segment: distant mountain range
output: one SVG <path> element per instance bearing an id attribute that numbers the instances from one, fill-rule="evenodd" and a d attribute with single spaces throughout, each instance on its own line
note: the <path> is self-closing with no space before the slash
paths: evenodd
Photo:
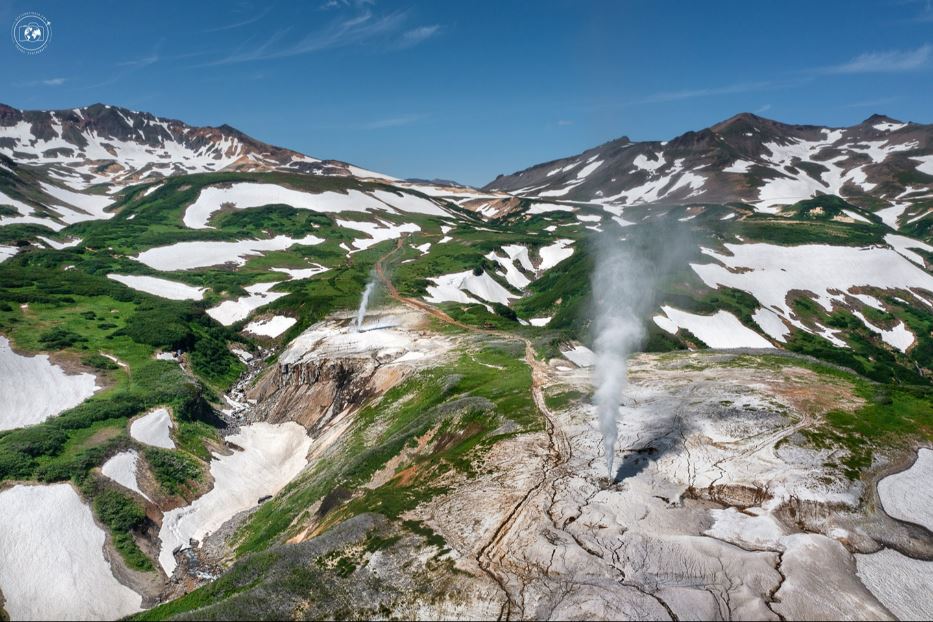
<path id="1" fill-rule="evenodd" d="M 172 175 L 224 171 L 263 171 L 278 170 L 314 174 L 375 176 L 375 174 L 339 161 L 318 159 L 256 140 L 228 125 L 216 127 L 194 127 L 177 120 L 161 118 L 151 114 L 103 104 L 96 104 L 82 108 L 48 111 L 23 111 L 0 104 L 0 154 L 22 164 L 46 166 L 71 185 L 106 183 L 126 184 Z"/>
<path id="2" fill-rule="evenodd" d="M 549 200 L 575 201 L 615 205 L 745 202 L 766 210 L 823 194 L 835 194 L 867 209 L 879 209 L 920 198 L 929 198 L 933 189 L 933 126 L 901 122 L 882 115 L 873 115 L 860 124 L 846 128 L 785 124 L 745 112 L 705 129 L 688 132 L 669 141 L 633 142 L 624 136 L 574 156 L 540 164 L 512 174 L 499 176 L 484 189 Z"/>
<path id="3" fill-rule="evenodd" d="M 6 171 L 7 180 L 0 188 L 22 216 L 6 216 L 4 223 L 29 222 L 30 209 L 50 206 L 49 195 L 87 212 L 79 200 L 62 199 L 55 187 L 71 191 L 112 194 L 130 185 L 177 175 L 216 172 L 281 172 L 372 179 L 437 198 L 445 197 L 462 209 L 486 219 L 499 218 L 541 204 L 590 204 L 619 215 L 624 208 L 641 205 L 750 204 L 759 212 L 776 213 L 779 207 L 821 195 L 836 195 L 858 207 L 874 212 L 893 229 L 924 217 L 933 201 L 933 125 L 901 122 L 878 114 L 853 127 L 843 128 L 785 124 L 744 112 L 703 130 L 688 132 L 671 140 L 634 142 L 624 136 L 573 156 L 540 164 L 496 179 L 479 191 L 447 180 L 399 180 L 340 161 L 321 159 L 259 141 L 229 126 L 200 127 L 106 104 L 56 111 L 22 111 L 0 104 L 0 179 Z M 46 215 L 64 222 L 86 219 L 82 213 L 71 215 L 54 209 Z M 11 179 L 9 173 L 18 168 L 20 172 Z M 30 196 L 29 188 L 43 192 Z"/>

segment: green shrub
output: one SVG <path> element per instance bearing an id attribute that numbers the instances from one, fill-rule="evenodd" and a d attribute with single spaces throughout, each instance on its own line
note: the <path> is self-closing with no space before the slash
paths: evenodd
<path id="1" fill-rule="evenodd" d="M 101 491 L 95 498 L 93 505 L 98 518 L 113 531 L 129 531 L 139 527 L 147 520 L 144 508 L 128 495 L 115 490 L 108 490 Z"/>
<path id="2" fill-rule="evenodd" d="M 87 366 L 102 370 L 113 370 L 118 369 L 119 366 L 114 362 L 106 357 L 98 353 L 93 353 L 82 358 L 82 363 Z"/>
<path id="3" fill-rule="evenodd" d="M 156 448 L 146 448 L 145 457 L 148 462 L 155 477 L 161 486 L 171 495 L 179 494 L 193 482 L 201 480 L 201 470 L 195 460 L 179 452 Z"/>
<path id="4" fill-rule="evenodd" d="M 60 328 L 55 328 L 41 334 L 38 341 L 43 347 L 54 350 L 59 350 L 67 348 L 81 342 L 87 342 L 86 338 L 74 332 Z"/>

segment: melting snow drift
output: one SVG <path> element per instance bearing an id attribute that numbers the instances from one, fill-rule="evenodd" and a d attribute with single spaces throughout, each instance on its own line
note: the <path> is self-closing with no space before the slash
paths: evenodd
<path id="1" fill-rule="evenodd" d="M 0 588 L 5 599 L 4 607 L 13 620 L 110 620 L 124 617 L 141 610 L 142 597 L 116 580 L 104 555 L 105 534 L 95 523 L 91 511 L 69 484 L 55 484 L 46 486 L 18 485 L 0 492 Z"/>
<path id="2" fill-rule="evenodd" d="M 151 412 L 133 421 L 130 427 L 130 436 L 140 442 L 149 445 L 169 449 L 174 449 L 175 445 L 170 435 L 170 429 L 174 426 L 167 408 L 157 408 Z"/>
<path id="3" fill-rule="evenodd" d="M 293 422 L 276 425 L 262 422 L 243 427 L 237 434 L 227 437 L 228 441 L 243 449 L 227 455 L 214 455 L 209 469 L 215 484 L 212 489 L 189 505 L 166 512 L 160 532 L 161 546 L 159 562 L 168 575 L 173 574 L 176 564 L 173 552 L 180 547 L 187 547 L 191 538 L 202 542 L 204 537 L 217 529 L 237 513 L 255 506 L 260 497 L 277 493 L 307 465 L 307 454 L 312 442 L 303 427 Z"/>
<path id="4" fill-rule="evenodd" d="M 7 339 L 0 335 L 0 397 L 2 401 L 0 408 L 0 430 L 12 429 L 38 423 L 77 405 L 95 393 L 99 388 L 93 375 L 85 373 L 70 376 L 60 367 L 50 362 L 48 355 L 22 356 L 13 351 Z"/>

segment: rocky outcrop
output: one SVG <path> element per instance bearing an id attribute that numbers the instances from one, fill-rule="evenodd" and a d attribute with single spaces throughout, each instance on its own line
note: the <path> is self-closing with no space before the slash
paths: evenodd
<path id="1" fill-rule="evenodd" d="M 258 404 L 253 414 L 259 419 L 274 423 L 289 421 L 297 422 L 313 433 L 320 430 L 337 415 L 345 410 L 360 407 L 369 399 L 384 392 L 402 380 L 407 374 L 408 368 L 400 366 L 383 366 L 374 358 L 353 357 L 316 359 L 291 364 L 281 363 L 269 369 L 247 393 L 247 397 Z"/>

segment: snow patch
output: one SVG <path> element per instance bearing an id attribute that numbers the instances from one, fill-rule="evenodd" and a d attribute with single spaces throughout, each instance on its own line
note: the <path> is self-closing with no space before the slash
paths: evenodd
<path id="1" fill-rule="evenodd" d="M 561 350 L 562 355 L 577 366 L 583 368 L 592 367 L 595 363 L 595 355 L 588 347 L 581 345 L 577 345 L 573 347 Z"/>
<path id="2" fill-rule="evenodd" d="M 538 267 L 538 271 L 546 271 L 573 255 L 573 241 L 568 239 L 561 239 L 548 246 L 542 247 L 537 251 L 541 259 L 541 263 Z"/>
<path id="3" fill-rule="evenodd" d="M 54 484 L 46 486 L 18 485 L 0 492 L 0 587 L 5 599 L 4 607 L 12 620 L 107 620 L 118 619 L 141 610 L 142 596 L 117 581 L 104 554 L 105 534 L 95 522 L 91 511 L 69 484 Z"/>
<path id="4" fill-rule="evenodd" d="M 94 375 L 86 373 L 69 375 L 60 367 L 50 362 L 48 355 L 22 356 L 13 351 L 8 340 L 0 335 L 0 394 L 3 400 L 3 406 L 0 410 L 0 430 L 13 429 L 39 423 L 79 404 L 99 390 Z"/>
<path id="5" fill-rule="evenodd" d="M 897 252 L 914 263 L 922 267 L 926 265 L 923 257 L 909 249 L 919 249 L 928 252 L 933 252 L 933 246 L 921 241 L 904 236 L 895 234 L 887 234 L 884 239 L 886 243 L 890 246 Z"/>
<path id="6" fill-rule="evenodd" d="M 136 290 L 173 300 L 202 300 L 205 289 L 191 286 L 186 284 L 150 276 L 107 274 L 108 278 L 124 284 Z"/>
<path id="7" fill-rule="evenodd" d="M 138 494 L 151 502 L 151 500 L 139 487 L 137 473 L 139 455 L 134 449 L 128 451 L 120 452 L 109 459 L 102 465 L 101 470 L 102 474 L 112 480 L 124 487 Z"/>
<path id="8" fill-rule="evenodd" d="M 152 248 L 133 258 L 159 271 L 189 270 L 190 269 L 232 263 L 241 266 L 245 264 L 248 257 L 259 255 L 267 251 L 284 250 L 294 245 L 316 245 L 325 241 L 321 238 L 311 235 L 298 239 L 280 235 L 270 239 L 245 240 L 228 242 L 216 241 L 201 241 L 181 242 L 166 246 Z"/>
<path id="9" fill-rule="evenodd" d="M 480 301 L 501 303 L 507 305 L 510 299 L 516 297 L 497 282 L 486 272 L 476 276 L 471 269 L 463 272 L 439 276 L 430 279 L 434 284 L 427 287 L 427 295 L 424 300 L 431 303 L 454 302 L 468 304 L 473 304 Z"/>
<path id="10" fill-rule="evenodd" d="M 921 448 L 918 453 L 917 459 L 909 469 L 883 478 L 878 484 L 878 494 L 885 512 L 894 518 L 920 525 L 933 532 L 933 488 L 929 485 L 933 478 L 933 450 Z"/>
<path id="11" fill-rule="evenodd" d="M 261 422 L 245 426 L 225 440 L 242 449 L 226 455 L 214 454 L 210 464 L 210 471 L 214 484 L 212 489 L 189 505 L 166 512 L 159 534 L 161 542 L 159 563 L 170 577 L 177 566 L 173 553 L 176 549 L 188 547 L 191 539 L 202 542 L 206 536 L 215 531 L 236 514 L 255 506 L 260 497 L 277 493 L 305 467 L 312 440 L 298 423 L 273 424 Z"/>
<path id="12" fill-rule="evenodd" d="M 267 319 L 254 321 L 248 324 L 244 330 L 252 334 L 276 338 L 297 323 L 297 319 L 285 316 L 277 315 Z"/>
<path id="13" fill-rule="evenodd" d="M 170 431 L 174 424 L 169 413 L 166 408 L 158 408 L 133 421 L 130 426 L 130 436 L 136 440 L 147 445 L 169 449 L 175 449 L 175 444 L 170 435 Z"/>
<path id="14" fill-rule="evenodd" d="M 900 620 L 926 620 L 933 619 L 933 562 L 913 559 L 891 549 L 884 549 L 874 554 L 855 554 L 858 576 L 875 597 Z"/>
<path id="15" fill-rule="evenodd" d="M 720 310 L 710 316 L 693 314 L 665 305 L 662 310 L 670 321 L 679 328 L 688 330 L 699 339 L 712 348 L 772 348 L 772 344 L 755 332 L 742 324 L 733 314 Z M 663 328 L 667 330 L 664 325 L 658 324 Z"/>
<path id="16" fill-rule="evenodd" d="M 225 301 L 207 310 L 207 314 L 222 324 L 228 326 L 248 317 L 251 312 L 289 294 L 285 292 L 271 292 L 272 288 L 280 283 L 279 281 L 249 285 L 244 288 L 248 295 L 232 300 Z"/>

